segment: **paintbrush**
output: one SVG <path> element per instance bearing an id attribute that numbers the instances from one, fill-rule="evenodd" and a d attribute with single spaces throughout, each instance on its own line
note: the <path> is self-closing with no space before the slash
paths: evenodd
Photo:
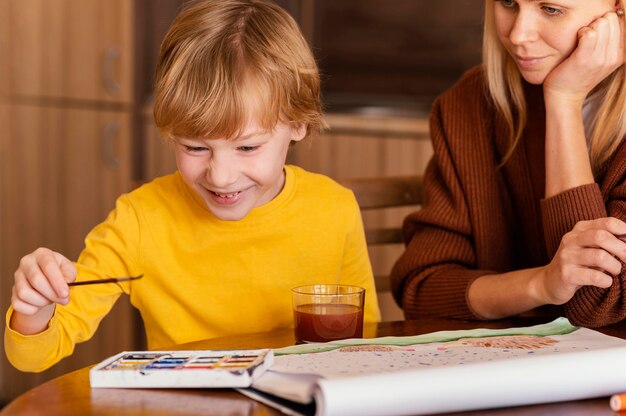
<path id="1" fill-rule="evenodd" d="M 75 281 L 67 284 L 69 286 L 76 286 L 87 285 L 98 284 L 115 283 L 128 281 L 140 279 L 143 275 L 143 274 L 136 276 L 114 278 L 98 279 L 94 280 L 80 281 Z"/>

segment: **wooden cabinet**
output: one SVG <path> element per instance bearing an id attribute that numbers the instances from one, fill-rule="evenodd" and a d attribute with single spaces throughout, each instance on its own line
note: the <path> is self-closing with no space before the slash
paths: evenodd
<path id="1" fill-rule="evenodd" d="M 157 177 L 172 173 L 177 170 L 174 153 L 173 144 L 162 138 L 155 127 L 152 112 L 152 105 L 149 104 L 144 110 L 142 118 L 143 132 L 143 136 L 141 142 L 141 146 L 143 153 L 142 161 L 141 182 L 149 181 Z"/>
<path id="2" fill-rule="evenodd" d="M 32 105 L 11 104 L 4 107 L 10 118 L 8 129 L 3 134 L 3 143 L 0 154 L 0 199 L 2 203 L 0 214 L 0 228 L 3 234 L 0 243 L 2 279 L 2 310 L 6 312 L 10 299 L 13 273 L 21 257 L 42 245 L 62 253 L 71 259 L 76 259 L 83 246 L 83 239 L 90 229 L 104 218 L 114 205 L 117 196 L 128 189 L 130 181 L 131 135 L 130 117 L 127 113 L 49 107 Z M 96 362 L 123 349 L 133 348 L 137 343 L 135 323 L 136 318 L 127 299 L 123 297 L 103 322 L 94 339 L 78 346 L 75 353 L 50 370 L 34 375 L 19 373 L 7 363 L 3 363 L 2 379 L 5 383 L 1 392 L 9 399 L 31 387 L 53 377 Z"/>
<path id="3" fill-rule="evenodd" d="M 130 189 L 134 173 L 135 140 L 138 121 L 135 101 L 133 28 L 135 0 L 0 0 L 0 89 L 0 274 L 0 309 L 4 313 L 9 306 L 14 272 L 22 256 L 41 246 L 48 247 L 75 261 L 83 247 L 86 234 L 108 214 L 120 194 Z M 142 347 L 144 336 L 135 311 L 124 296 L 103 321 L 93 339 L 76 347 L 74 354 L 41 375 L 20 373 L 8 363 L 1 346 L 0 370 L 1 402 L 10 400 L 32 387 L 55 376 L 92 364 L 122 350 Z"/>
<path id="4" fill-rule="evenodd" d="M 6 235 L 18 237 L 12 241 L 2 240 L 7 246 L 3 254 L 11 253 L 13 257 L 29 252 L 42 245 L 58 250 L 70 258 L 76 258 L 82 249 L 84 236 L 96 223 L 101 221 L 113 207 L 117 196 L 128 189 L 130 181 L 131 125 L 129 115 L 124 112 L 98 111 L 86 109 L 74 109 L 18 104 L 11 104 L 6 109 L 12 120 L 5 138 L 3 168 L 7 178 L 12 178 L 3 184 L 3 212 L 7 220 L 5 226 Z"/>
<path id="5" fill-rule="evenodd" d="M 7 53 L 2 59 L 9 65 L 11 96 L 65 100 L 84 100 L 111 103 L 128 103 L 132 100 L 133 0 L 2 0 L 10 41 Z"/>
<path id="6" fill-rule="evenodd" d="M 8 55 L 8 23 L 7 4 L 5 0 L 0 0 L 0 56 L 2 59 L 0 62 L 0 104 L 6 102 L 9 83 L 9 65 L 7 65 L 8 60 L 5 59 Z M 0 119 L 0 127 L 6 125 L 6 119 Z"/>

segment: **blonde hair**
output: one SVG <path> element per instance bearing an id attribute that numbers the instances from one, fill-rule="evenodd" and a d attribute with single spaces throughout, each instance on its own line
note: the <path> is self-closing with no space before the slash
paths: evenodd
<path id="1" fill-rule="evenodd" d="M 508 125 L 510 145 L 501 162 L 501 166 L 505 164 L 513 153 L 520 139 L 527 120 L 526 104 L 523 91 L 521 75 L 515 63 L 498 39 L 493 8 L 496 0 L 485 0 L 485 15 L 483 45 L 483 63 L 488 92 L 497 110 L 503 117 Z M 587 136 L 589 140 L 589 154 L 593 171 L 597 175 L 603 171 L 606 163 L 616 150 L 626 134 L 626 70 L 624 64 L 596 87 L 590 96 L 590 109 L 593 116 Z"/>
<path id="2" fill-rule="evenodd" d="M 257 117 L 261 127 L 269 132 L 279 122 L 306 126 L 308 136 L 324 127 L 320 96 L 320 81 L 317 65 L 309 47 L 295 22 L 286 11 L 269 1 L 257 0 L 201 0 L 188 3 L 175 19 L 162 42 L 156 70 L 154 111 L 155 123 L 163 136 L 172 139 L 177 137 L 234 138 L 240 135 L 252 117 Z"/>

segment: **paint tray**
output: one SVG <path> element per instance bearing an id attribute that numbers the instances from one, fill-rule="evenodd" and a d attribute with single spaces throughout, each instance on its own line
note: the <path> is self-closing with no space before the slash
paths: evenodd
<path id="1" fill-rule="evenodd" d="M 267 369 L 272 365 L 274 356 L 272 349 L 259 349 L 255 350 L 199 350 L 177 351 L 124 351 L 101 362 L 90 370 L 90 384 L 92 388 L 224 388 L 247 387 Z"/>

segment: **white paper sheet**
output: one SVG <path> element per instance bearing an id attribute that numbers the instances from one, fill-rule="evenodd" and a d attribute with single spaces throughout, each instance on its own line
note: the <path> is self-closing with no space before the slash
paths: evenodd
<path id="1" fill-rule="evenodd" d="M 426 371 L 416 370 L 347 378 L 323 379 L 318 381 L 315 396 L 318 415 L 335 416 L 366 415 L 417 415 L 553 402 L 605 396 L 626 390 L 626 347 L 603 350 L 595 354 L 587 354 L 584 358 L 577 355 L 563 354 L 555 357 L 547 355 L 535 357 L 530 360 L 520 359 L 467 364 L 462 367 L 437 367 Z"/>
<path id="2" fill-rule="evenodd" d="M 356 340 L 350 340 L 339 345 L 321 345 L 321 352 L 279 355 L 271 369 L 253 384 L 254 388 L 302 403 L 315 399 L 318 415 L 386 415 L 423 414 L 540 403 L 605 396 L 626 390 L 626 341 L 588 329 L 571 327 L 567 321 L 560 320 L 546 326 L 530 327 L 528 331 L 449 331 L 417 337 L 423 344 L 406 344 L 407 339 L 414 342 L 416 337 L 401 337 L 360 340 L 365 346 L 355 346 Z M 319 346 L 307 346 L 315 351 Z"/>

